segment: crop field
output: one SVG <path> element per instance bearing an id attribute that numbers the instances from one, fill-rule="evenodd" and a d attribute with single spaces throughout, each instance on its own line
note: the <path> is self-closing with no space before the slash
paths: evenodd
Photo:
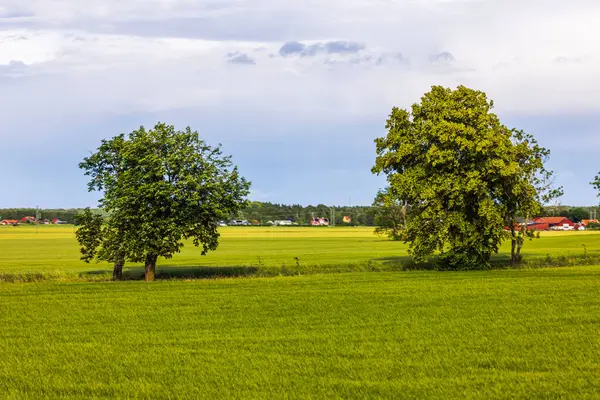
<path id="1" fill-rule="evenodd" d="M 467 272 L 396 271 L 393 266 L 407 258 L 405 245 L 374 236 L 369 228 L 223 228 L 220 249 L 203 258 L 191 245 L 172 260 L 160 260 L 158 267 L 180 278 L 175 280 L 108 282 L 111 265 L 82 263 L 71 227 L 41 227 L 0 227 L 0 277 L 21 274 L 55 274 L 65 279 L 44 279 L 27 283 L 0 279 L 0 398 L 403 398 L 426 399 L 600 398 L 600 265 L 562 268 L 531 268 Z M 581 232 L 545 233 L 541 239 L 526 243 L 526 257 L 588 253 L 595 256 L 600 253 L 600 235 Z M 217 272 L 237 269 L 291 269 L 302 275 L 223 279 L 187 279 L 194 277 L 228 276 Z M 325 273 L 359 270 L 366 265 L 379 272 Z M 140 267 L 131 265 L 128 271 L 135 273 Z"/>
<path id="2" fill-rule="evenodd" d="M 402 243 L 373 235 L 373 228 L 322 228 L 274 227 L 270 228 L 252 227 L 223 227 L 221 231 L 221 240 L 218 250 L 202 257 L 199 250 L 189 243 L 172 259 L 158 261 L 158 273 L 192 277 L 209 275 L 228 276 L 244 271 L 272 271 L 284 269 L 302 272 L 352 271 L 374 268 L 381 270 L 393 270 L 408 260 L 407 247 Z M 87 263 L 81 262 L 73 226 L 41 226 L 37 229 L 31 226 L 5 227 L 0 226 L 0 274 L 40 273 L 57 275 L 82 274 L 91 277 L 111 273 L 112 265 L 105 263 Z M 582 255 L 586 251 L 588 255 L 600 256 L 600 232 L 543 232 L 542 238 L 526 242 L 523 250 L 525 258 L 539 258 L 562 255 Z M 131 265 L 127 268 L 131 274 L 143 272 L 140 265 Z M 496 259 L 507 258 L 509 250 L 508 243 Z"/>

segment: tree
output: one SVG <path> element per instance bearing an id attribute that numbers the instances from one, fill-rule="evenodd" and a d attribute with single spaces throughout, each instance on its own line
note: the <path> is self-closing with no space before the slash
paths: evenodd
<path id="1" fill-rule="evenodd" d="M 577 223 L 578 223 L 585 219 L 589 218 L 590 213 L 588 209 L 580 207 L 573 207 L 568 209 L 566 216 L 571 220 Z"/>
<path id="2" fill-rule="evenodd" d="M 510 132 L 510 143 L 507 147 L 507 158 L 502 176 L 500 180 L 501 184 L 497 194 L 496 202 L 503 212 L 505 224 L 509 227 L 508 236 L 511 242 L 511 265 L 516 265 L 522 261 L 521 251 L 526 239 L 539 238 L 539 234 L 527 228 L 530 219 L 542 213 L 543 205 L 562 196 L 562 187 L 555 188 L 553 184 L 554 173 L 544 168 L 544 163 L 549 159 L 550 151 L 540 146 L 533 136 L 522 131 L 514 129 Z"/>
<path id="3" fill-rule="evenodd" d="M 600 199 L 600 171 L 597 176 L 595 178 L 593 182 L 591 182 L 592 186 L 598 191 L 598 196 Z"/>
<path id="4" fill-rule="evenodd" d="M 395 197 L 411 205 L 411 218 L 407 221 L 405 239 L 415 260 L 420 263 L 439 251 L 438 266 L 450 269 L 469 269 L 489 266 L 491 255 L 499 250 L 502 241 L 507 238 L 506 223 L 526 214 L 531 216 L 539 206 L 540 195 L 538 191 L 547 178 L 541 169 L 548 150 L 529 145 L 532 137 L 505 127 L 491 111 L 493 104 L 483 92 L 460 86 L 455 90 L 436 86 L 408 111 L 394 107 L 386 123 L 387 136 L 375 140 L 377 156 L 372 173 L 385 174 Z"/>
<path id="5" fill-rule="evenodd" d="M 125 244 L 122 233 L 112 225 L 113 220 L 109 218 L 104 218 L 100 213 L 94 213 L 88 207 L 77 217 L 77 221 L 81 226 L 76 232 L 76 237 L 81 247 L 82 258 L 87 264 L 93 260 L 113 262 L 113 279 L 118 280 L 122 279 L 123 268 L 125 263 Z"/>
<path id="6" fill-rule="evenodd" d="M 181 249 L 184 240 L 191 239 L 196 247 L 202 246 L 202 255 L 218 247 L 218 222 L 236 214 L 246 206 L 250 183 L 240 176 L 237 167 L 233 166 L 229 156 L 223 156 L 220 145 L 212 148 L 199 138 L 199 134 L 188 127 L 183 131 L 177 131 L 173 126 L 159 123 L 152 130 L 146 130 L 143 126 L 127 135 L 122 134 L 109 140 L 103 140 L 96 153 L 84 159 L 80 166 L 91 179 L 88 185 L 89 191 L 101 191 L 103 196 L 98 204 L 109 214 L 98 234 L 97 227 L 85 228 L 97 223 L 96 219 L 81 227 L 91 230 L 91 234 L 83 233 L 79 236 L 92 238 L 98 235 L 102 239 L 91 240 L 92 245 L 100 246 L 106 253 L 97 253 L 112 258 L 121 253 L 124 260 L 145 263 L 145 281 L 153 281 L 158 257 L 170 258 Z"/>
<path id="7" fill-rule="evenodd" d="M 408 217 L 407 218 L 408 205 L 406 201 L 400 201 L 392 193 L 390 188 L 378 191 L 373 204 L 375 210 L 374 217 L 374 222 L 376 226 L 375 233 L 379 235 L 386 235 L 394 240 L 401 240 L 406 229 Z"/>

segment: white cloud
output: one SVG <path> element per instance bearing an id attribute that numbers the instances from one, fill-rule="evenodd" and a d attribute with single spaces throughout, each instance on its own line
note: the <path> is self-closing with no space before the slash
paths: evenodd
<path id="1" fill-rule="evenodd" d="M 393 105 L 408 106 L 433 84 L 452 86 L 464 84 L 487 91 L 501 113 L 549 113 L 587 110 L 596 113 L 600 104 L 600 48 L 597 44 L 600 31 L 595 22 L 600 15 L 600 4 L 591 0 L 573 0 L 567 7 L 559 0 L 453 0 L 351 0 L 274 2 L 266 0 L 193 1 L 189 0 L 118 1 L 110 0 L 83 3 L 72 0 L 38 1 L 4 1 L 0 14 L 0 105 L 14 124 L 33 115 L 108 114 L 188 108 L 244 110 L 260 114 L 260 118 L 285 115 L 299 119 L 355 120 L 384 118 Z M 298 42 L 310 50 L 310 57 L 282 57 L 279 53 L 285 43 Z"/>

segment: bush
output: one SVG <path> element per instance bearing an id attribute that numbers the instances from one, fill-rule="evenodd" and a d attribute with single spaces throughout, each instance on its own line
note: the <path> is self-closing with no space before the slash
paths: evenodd
<path id="1" fill-rule="evenodd" d="M 586 229 L 589 230 L 600 230 L 600 224 L 591 222 L 587 225 Z"/>

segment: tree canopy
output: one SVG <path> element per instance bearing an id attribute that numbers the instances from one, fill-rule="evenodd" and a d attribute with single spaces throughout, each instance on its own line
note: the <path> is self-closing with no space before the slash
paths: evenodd
<path id="1" fill-rule="evenodd" d="M 405 239 L 416 262 L 422 262 L 439 252 L 438 264 L 441 268 L 456 269 L 482 268 L 489 265 L 491 254 L 498 251 L 503 240 L 510 238 L 513 243 L 513 260 L 517 258 L 517 249 L 527 231 L 521 223 L 537 214 L 546 199 L 560 194 L 551 187 L 552 174 L 543 168 L 550 151 L 539 146 L 532 136 L 504 126 L 492 111 L 493 102 L 488 100 L 485 93 L 460 86 L 454 90 L 434 85 L 410 111 L 394 107 L 386 123 L 387 135 L 375 140 L 377 155 L 373 173 L 385 174 L 396 198 L 411 205 L 411 216 L 406 225 Z"/>
<path id="2" fill-rule="evenodd" d="M 399 200 L 397 196 L 394 196 L 393 191 L 389 187 L 382 190 L 378 191 L 373 204 L 374 212 L 375 233 L 379 235 L 385 235 L 394 240 L 401 240 L 406 229 L 408 218 L 408 205 L 406 201 Z"/>
<path id="3" fill-rule="evenodd" d="M 567 210 L 566 217 L 568 218 L 574 222 L 578 223 L 585 219 L 589 218 L 590 213 L 588 209 L 581 207 L 572 207 Z"/>
<path id="4" fill-rule="evenodd" d="M 593 187 L 598 191 L 598 196 L 600 199 L 600 171 L 592 183 Z"/>
<path id="5" fill-rule="evenodd" d="M 219 220 L 227 219 L 245 207 L 250 183 L 240 176 L 237 167 L 233 166 L 229 156 L 223 156 L 220 146 L 212 147 L 206 144 L 195 131 L 188 127 L 183 131 L 175 130 L 174 126 L 159 123 L 152 129 L 146 130 L 143 126 L 127 135 L 122 134 L 103 141 L 95 153 L 84 159 L 80 166 L 90 178 L 88 189 L 104 193 L 98 204 L 109 214 L 100 224 L 98 218 L 87 214 L 83 219 L 78 237 L 86 260 L 97 258 L 109 261 L 127 260 L 133 262 L 145 262 L 145 278 L 149 281 L 154 279 L 157 257 L 170 258 L 181 249 L 184 240 L 191 239 L 196 247 L 201 246 L 203 255 L 217 248 L 219 235 L 217 229 Z"/>

